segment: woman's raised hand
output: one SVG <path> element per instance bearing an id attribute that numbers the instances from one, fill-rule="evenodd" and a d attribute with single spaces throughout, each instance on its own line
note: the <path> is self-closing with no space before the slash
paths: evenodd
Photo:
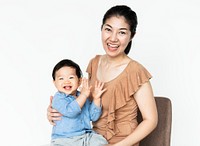
<path id="1" fill-rule="evenodd" d="M 94 89 L 92 93 L 93 99 L 99 99 L 101 96 L 106 90 L 106 89 L 107 88 L 103 89 L 104 85 L 104 83 L 99 81 L 97 81 L 96 80 Z"/>

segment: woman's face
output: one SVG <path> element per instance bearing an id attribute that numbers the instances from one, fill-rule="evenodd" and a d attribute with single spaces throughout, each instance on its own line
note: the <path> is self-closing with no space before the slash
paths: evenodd
<path id="1" fill-rule="evenodd" d="M 105 23 L 102 28 L 102 43 L 105 51 L 107 55 L 114 57 L 119 55 L 123 53 L 128 44 L 131 40 L 131 33 L 129 25 L 125 20 L 125 18 L 121 16 L 119 17 L 113 16 L 105 21 Z"/>

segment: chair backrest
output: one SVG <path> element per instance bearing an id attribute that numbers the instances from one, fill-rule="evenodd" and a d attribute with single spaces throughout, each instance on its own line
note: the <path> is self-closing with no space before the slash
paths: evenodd
<path id="1" fill-rule="evenodd" d="M 156 105 L 157 105 L 158 115 L 158 124 L 156 128 L 146 137 L 140 142 L 140 146 L 170 146 L 171 135 L 171 131 L 172 115 L 172 108 L 171 101 L 169 98 L 163 97 L 155 97 Z M 140 112 L 138 112 L 138 122 L 140 122 L 142 121 L 142 117 Z"/>

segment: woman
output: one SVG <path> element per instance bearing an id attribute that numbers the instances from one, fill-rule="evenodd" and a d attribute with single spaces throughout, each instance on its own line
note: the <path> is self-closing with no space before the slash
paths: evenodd
<path id="1" fill-rule="evenodd" d="M 102 100 L 103 112 L 99 120 L 93 123 L 93 127 L 96 132 L 103 135 L 109 142 L 108 146 L 138 146 L 140 141 L 150 133 L 157 125 L 157 111 L 152 89 L 151 85 L 149 81 L 151 77 L 150 73 L 139 63 L 127 56 L 131 47 L 132 40 L 136 32 L 137 22 L 137 18 L 136 13 L 127 6 L 119 5 L 111 8 L 106 12 L 104 16 L 101 30 L 103 47 L 105 51 L 105 55 L 96 55 L 90 62 L 87 69 L 91 85 L 94 86 L 96 80 L 106 83 L 104 85 L 107 90 L 102 96 Z M 52 120 L 59 120 L 59 114 L 49 106 L 48 109 L 48 120 L 53 124 Z M 143 117 L 143 121 L 138 125 L 137 120 L 137 112 L 139 108 Z"/>

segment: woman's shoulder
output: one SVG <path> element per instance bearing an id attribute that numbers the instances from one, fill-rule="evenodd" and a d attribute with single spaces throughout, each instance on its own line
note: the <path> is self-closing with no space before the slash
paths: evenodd
<path id="1" fill-rule="evenodd" d="M 96 66 L 98 64 L 99 60 L 102 55 L 97 55 L 95 56 L 90 60 L 89 65 L 93 65 L 91 66 L 95 65 Z"/>
<path id="2" fill-rule="evenodd" d="M 132 61 L 130 61 L 126 71 L 127 71 L 128 74 L 134 76 L 135 76 L 135 74 L 138 76 L 143 76 L 144 77 L 151 78 L 152 76 L 150 73 L 146 68 L 147 67 L 145 67 L 139 62 L 133 59 L 130 60 Z"/>
<path id="3" fill-rule="evenodd" d="M 133 70 L 145 68 L 141 63 L 136 60 L 132 59 L 130 59 L 129 66 L 130 66 L 129 69 L 135 69 Z"/>
<path id="4" fill-rule="evenodd" d="M 96 55 L 90 60 L 93 61 L 99 60 L 102 55 Z"/>
<path id="5" fill-rule="evenodd" d="M 98 65 L 99 60 L 101 56 L 102 55 L 97 55 L 90 60 L 86 70 L 86 72 L 91 73 L 93 73 L 91 72 L 95 70 L 93 69 L 96 69 Z"/>

